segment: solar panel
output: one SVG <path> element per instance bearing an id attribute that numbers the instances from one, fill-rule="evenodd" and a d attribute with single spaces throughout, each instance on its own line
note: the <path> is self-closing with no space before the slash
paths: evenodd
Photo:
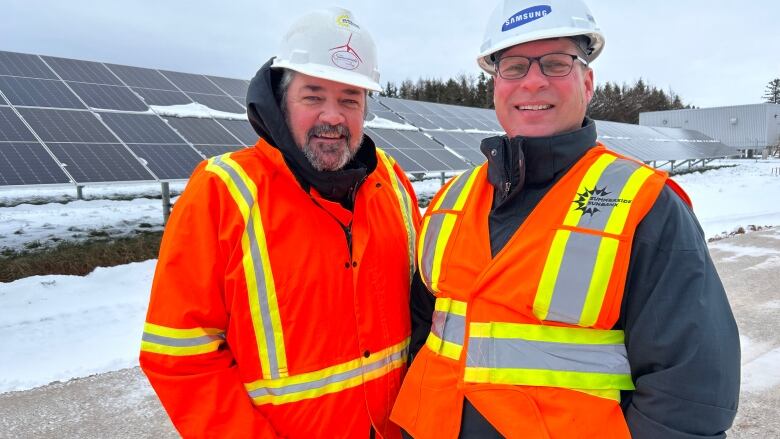
<path id="1" fill-rule="evenodd" d="M 207 78 L 222 90 L 225 94 L 233 96 L 246 96 L 248 90 L 249 82 L 245 80 L 221 77 L 213 76 L 205 76 Z"/>
<path id="2" fill-rule="evenodd" d="M 175 129 L 192 144 L 229 145 L 237 145 L 241 142 L 235 138 L 226 130 L 214 120 L 210 119 L 188 118 L 179 118 L 171 117 L 166 118 L 171 126 Z"/>
<path id="3" fill-rule="evenodd" d="M 700 133 L 688 130 L 643 126 L 606 121 L 596 121 L 599 140 L 612 149 L 642 161 L 665 160 L 682 160 L 723 157 L 736 154 L 734 149 L 715 141 Z"/>
<path id="4" fill-rule="evenodd" d="M 161 180 L 188 179 L 196 165 L 203 160 L 203 157 L 196 152 L 193 148 L 185 144 L 128 144 L 128 146 L 147 166 Z"/>
<path id="5" fill-rule="evenodd" d="M 375 120 L 377 117 L 388 120 L 395 123 L 406 124 L 406 121 L 405 121 L 371 97 L 367 102 L 369 109 L 369 121 Z"/>
<path id="6" fill-rule="evenodd" d="M 453 170 L 464 170 L 471 167 L 460 158 L 456 156 L 423 132 L 413 131 L 398 131 L 399 134 L 405 137 L 418 146 L 426 153 L 434 158 L 438 161 L 443 163 Z M 415 159 L 418 153 L 410 156 Z"/>
<path id="7" fill-rule="evenodd" d="M 73 82 L 69 82 L 70 88 L 90 107 L 100 109 L 106 109 L 132 111 L 144 111 L 148 109 L 147 105 L 138 98 L 129 88 L 121 86 L 102 85 Z"/>
<path id="8" fill-rule="evenodd" d="M 133 88 L 134 91 L 143 98 L 144 102 L 148 105 L 164 106 L 179 105 L 184 105 L 192 103 L 192 100 L 183 93 L 179 91 L 173 91 L 139 88 Z"/>
<path id="9" fill-rule="evenodd" d="M 136 87 L 165 90 L 171 90 L 176 91 L 177 89 L 172 83 L 156 70 L 152 69 L 114 64 L 106 64 L 104 65 L 117 76 L 126 84 L 131 87 Z"/>
<path id="10" fill-rule="evenodd" d="M 259 140 L 259 135 L 254 130 L 249 122 L 244 120 L 217 120 L 217 122 L 229 131 L 245 145 L 250 146 L 255 144 Z"/>
<path id="11" fill-rule="evenodd" d="M 153 180 L 154 178 L 128 150 L 122 144 L 76 143 L 47 143 L 48 147 L 61 163 L 66 166 L 68 173 L 79 183 L 113 182 L 124 181 L 136 181 Z"/>
<path id="12" fill-rule="evenodd" d="M 118 141 L 93 114 L 87 111 L 69 110 L 58 110 L 31 108 L 18 108 L 17 110 L 44 142 L 74 142 L 97 143 L 114 143 Z"/>
<path id="13" fill-rule="evenodd" d="M 0 142 L 24 142 L 28 141 L 38 143 L 33 134 L 19 117 L 10 107 L 0 107 Z"/>
<path id="14" fill-rule="evenodd" d="M 203 75 L 199 75 L 187 73 L 160 70 L 160 72 L 184 92 L 188 92 L 212 94 L 223 94 L 223 92 Z"/>
<path id="15" fill-rule="evenodd" d="M 0 51 L 0 75 L 6 75 L 45 79 L 57 79 L 57 77 L 37 55 L 25 54 L 12 52 Z"/>
<path id="16" fill-rule="evenodd" d="M 230 97 L 237 101 L 240 104 L 245 108 L 246 108 L 246 95 L 241 96 L 237 96 L 231 95 Z"/>
<path id="17" fill-rule="evenodd" d="M 65 184 L 71 182 L 59 165 L 40 143 L 0 142 L 0 186 L 15 185 L 60 184 Z"/>
<path id="18" fill-rule="evenodd" d="M 392 148 L 383 148 L 388 154 L 394 158 L 405 172 L 427 172 L 427 170 L 423 169 L 421 165 L 420 165 L 410 158 L 405 154 L 399 150 Z"/>
<path id="19" fill-rule="evenodd" d="M 475 165 L 482 163 L 486 159 L 479 149 L 482 137 L 490 136 L 486 134 L 479 134 L 459 132 L 451 132 L 437 131 L 429 133 L 437 140 L 453 150 L 470 162 Z"/>
<path id="20" fill-rule="evenodd" d="M 48 56 L 42 56 L 44 60 L 63 80 L 101 84 L 118 85 L 123 85 L 103 64 L 96 62 L 54 57 Z"/>
<path id="21" fill-rule="evenodd" d="M 207 157 L 212 157 L 224 154 L 224 153 L 237 151 L 243 149 L 243 146 L 232 146 L 210 145 L 194 145 L 196 149 L 203 153 Z"/>
<path id="22" fill-rule="evenodd" d="M 143 114 L 111 113 L 100 113 L 100 117 L 105 123 L 124 143 L 181 144 L 186 142 L 177 134 L 161 119 L 157 115 Z"/>
<path id="23" fill-rule="evenodd" d="M 0 89 L 12 105 L 21 106 L 52 107 L 53 108 L 74 108 L 85 109 L 84 105 L 61 81 L 40 79 L 0 76 Z"/>
<path id="24" fill-rule="evenodd" d="M 241 114 L 245 114 L 245 109 L 231 98 L 225 95 L 215 95 L 195 93 L 190 93 L 186 94 L 193 100 L 215 110 L 232 113 Z"/>
<path id="25" fill-rule="evenodd" d="M 384 149 L 393 156 L 405 156 L 409 160 L 397 159 L 406 172 L 437 172 L 468 168 L 467 164 L 421 133 L 416 131 L 408 131 L 367 128 L 366 131 L 379 147 Z M 424 148 L 429 148 L 429 151 Z"/>

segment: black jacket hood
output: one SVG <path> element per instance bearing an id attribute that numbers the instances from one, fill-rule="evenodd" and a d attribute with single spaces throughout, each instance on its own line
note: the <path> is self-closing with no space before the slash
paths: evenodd
<path id="1" fill-rule="evenodd" d="M 282 69 L 271 69 L 272 58 L 260 68 L 250 83 L 246 98 L 248 119 L 258 135 L 281 152 L 286 163 L 304 190 L 308 191 L 312 186 L 325 198 L 341 203 L 350 209 L 354 193 L 360 184 L 377 166 L 376 149 L 373 141 L 365 134 L 355 157 L 340 171 L 319 171 L 313 167 L 295 142 L 281 110 L 280 99 L 276 92 L 282 77 Z"/>

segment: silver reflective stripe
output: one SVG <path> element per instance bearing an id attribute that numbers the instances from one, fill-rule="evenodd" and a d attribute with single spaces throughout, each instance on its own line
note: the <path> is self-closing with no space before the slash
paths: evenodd
<path id="1" fill-rule="evenodd" d="M 266 281 L 258 242 L 252 222 L 252 207 L 255 203 L 250 191 L 243 181 L 233 168 L 222 161 L 221 157 L 215 157 L 213 163 L 225 171 L 230 177 L 238 189 L 249 209 L 249 216 L 246 221 L 246 232 L 248 236 L 254 274 L 255 280 L 258 290 L 258 300 L 265 337 L 265 342 L 268 352 L 269 369 L 271 372 L 271 378 L 279 378 L 279 367 L 276 356 L 277 351 L 274 336 L 274 330 L 268 305 L 267 291 L 265 289 Z"/>
<path id="2" fill-rule="evenodd" d="M 413 224 L 413 215 L 409 209 L 416 208 L 416 206 L 412 206 L 409 194 L 407 193 L 406 189 L 398 175 L 397 176 L 391 167 L 388 171 L 391 173 L 391 178 L 394 178 L 402 198 L 399 202 L 401 203 L 401 215 L 403 215 L 405 220 L 404 224 L 408 227 L 407 232 L 407 244 L 409 248 L 410 264 L 410 285 L 413 279 L 415 268 L 416 242 L 416 233 Z"/>
<path id="3" fill-rule="evenodd" d="M 434 311 L 432 323 L 431 332 L 441 339 L 462 346 L 465 335 L 465 317 L 455 314 L 439 311 Z"/>
<path id="4" fill-rule="evenodd" d="M 547 316 L 545 320 L 549 320 L 574 324 L 578 325 L 589 289 L 602 236 L 572 232 L 567 241 L 557 280 L 554 289 Z"/>
<path id="5" fill-rule="evenodd" d="M 249 397 L 254 398 L 269 395 L 280 396 L 293 393 L 321 388 L 325 386 L 347 380 L 370 372 L 381 368 L 407 357 L 408 351 L 408 347 L 385 358 L 381 361 L 377 361 L 366 366 L 361 366 L 354 369 L 331 375 L 317 380 L 284 386 L 276 387 L 261 387 L 249 392 Z M 288 378 L 295 378 L 293 376 Z"/>
<path id="6" fill-rule="evenodd" d="M 439 210 L 452 210 L 455 206 L 457 200 L 473 172 L 477 172 L 478 168 L 473 168 L 458 176 L 449 187 L 442 201 L 429 217 L 425 235 L 423 241 L 422 267 L 420 267 L 423 279 L 430 283 L 433 270 L 433 263 L 438 240 L 446 213 L 434 213 Z M 428 284 L 429 290 L 432 285 Z"/>
<path id="7" fill-rule="evenodd" d="M 480 168 L 473 168 L 462 173 L 452 184 L 439 206 L 436 210 L 449 210 L 453 209 L 458 198 L 473 172 L 475 172 Z"/>
<path id="8" fill-rule="evenodd" d="M 579 344 L 533 341 L 518 339 L 506 339 L 471 337 L 469 341 L 467 361 L 467 367 L 481 367 L 495 369 L 528 369 L 612 374 L 631 374 L 625 346 L 621 344 Z"/>
<path id="9" fill-rule="evenodd" d="M 588 204 L 589 208 L 596 208 L 599 210 L 594 214 L 583 214 L 580 219 L 577 225 L 579 227 L 602 231 L 604 230 L 614 208 L 614 203 L 620 203 L 627 200 L 620 200 L 619 197 L 628 180 L 635 171 L 640 168 L 639 164 L 623 159 L 615 159 L 604 171 L 596 184 L 595 188 L 588 188 L 595 191 L 602 190 L 609 192 L 603 195 L 594 194 Z M 605 203 L 598 203 L 599 199 L 607 202 Z"/>
<path id="10" fill-rule="evenodd" d="M 224 334 L 214 335 L 207 335 L 190 338 L 174 338 L 161 336 L 144 332 L 142 338 L 143 341 L 159 344 L 164 346 L 181 347 L 187 347 L 204 345 L 215 341 L 224 339 Z"/>
<path id="11" fill-rule="evenodd" d="M 422 266 L 420 268 L 424 279 L 430 282 L 433 271 L 433 264 L 437 240 L 442 227 L 445 216 L 444 214 L 435 214 L 430 216 L 423 244 Z"/>

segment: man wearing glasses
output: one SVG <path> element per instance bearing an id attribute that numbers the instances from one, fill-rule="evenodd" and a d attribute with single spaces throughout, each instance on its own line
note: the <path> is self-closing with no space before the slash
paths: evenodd
<path id="1" fill-rule="evenodd" d="M 497 117 L 507 135 L 484 139 L 481 148 L 488 162 L 455 178 L 436 195 L 423 218 L 418 246 L 419 276 L 412 293 L 412 352 L 416 354 L 390 418 L 414 438 L 723 438 L 735 417 L 739 388 L 739 344 L 736 323 L 686 194 L 664 173 L 620 155 L 598 142 L 595 123 L 585 116 L 594 88 L 591 63 L 601 52 L 605 40 L 587 6 L 580 0 L 549 0 L 541 4 L 524 0 L 503 0 L 489 20 L 478 63 L 495 78 L 494 102 Z"/>

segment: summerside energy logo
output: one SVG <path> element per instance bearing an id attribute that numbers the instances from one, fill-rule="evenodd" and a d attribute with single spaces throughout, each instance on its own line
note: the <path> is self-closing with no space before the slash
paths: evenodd
<path id="1" fill-rule="evenodd" d="M 600 189 L 596 186 L 592 189 L 585 188 L 582 193 L 577 193 L 578 198 L 572 202 L 577 204 L 574 210 L 579 210 L 583 212 L 583 215 L 588 213 L 591 217 L 604 209 L 609 209 L 613 208 L 619 204 L 630 204 L 632 200 L 627 200 L 619 198 L 614 198 L 606 197 L 611 194 L 607 190 L 606 186 Z"/>
<path id="2" fill-rule="evenodd" d="M 347 70 L 354 70 L 363 62 L 358 54 L 350 45 L 353 34 L 350 34 L 349 38 L 346 43 L 346 44 L 329 49 L 332 53 L 331 58 L 332 63 L 338 67 Z"/>

